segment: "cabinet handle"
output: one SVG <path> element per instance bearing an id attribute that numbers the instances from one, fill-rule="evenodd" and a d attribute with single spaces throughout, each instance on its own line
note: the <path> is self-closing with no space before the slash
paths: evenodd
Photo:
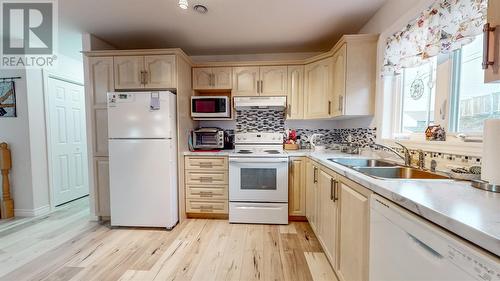
<path id="1" fill-rule="evenodd" d="M 213 166 L 211 162 L 200 162 L 199 165 L 201 167 L 208 168 L 212 168 Z"/>
<path id="2" fill-rule="evenodd" d="M 332 102 L 330 101 L 328 101 L 328 115 L 331 115 L 331 108 Z"/>
<path id="3" fill-rule="evenodd" d="M 338 191 L 339 185 L 339 181 L 337 180 L 335 180 L 334 193 L 334 200 L 333 200 L 334 202 L 338 201 L 338 197 L 339 189 Z"/>
<path id="4" fill-rule="evenodd" d="M 287 114 L 290 118 L 291 116 L 291 105 L 289 104 L 288 103 L 287 107 L 286 111 L 287 109 Z"/>
<path id="5" fill-rule="evenodd" d="M 260 93 L 263 93 L 263 80 L 260 80 Z"/>
<path id="6" fill-rule="evenodd" d="M 211 177 L 201 177 L 198 179 L 202 182 L 212 182 L 213 180 L 213 178 Z"/>
<path id="7" fill-rule="evenodd" d="M 201 190 L 199 194 L 201 198 L 202 197 L 211 197 L 213 196 L 213 192 L 202 191 Z"/>
<path id="8" fill-rule="evenodd" d="M 148 84 L 148 75 L 149 75 L 148 71 L 144 71 L 144 85 Z"/>
<path id="9" fill-rule="evenodd" d="M 483 35 L 484 33 L 483 40 L 483 59 L 482 66 L 483 70 L 487 70 L 490 65 L 494 65 L 494 61 L 490 61 L 489 58 L 489 51 L 490 33 L 495 31 L 497 29 L 494 27 L 490 27 L 490 23 L 486 23 L 483 28 Z"/>
<path id="10" fill-rule="evenodd" d="M 140 80 L 140 84 L 143 85 L 144 83 L 144 71 L 140 71 L 139 80 Z"/>
<path id="11" fill-rule="evenodd" d="M 313 182 L 316 183 L 318 182 L 317 177 L 317 172 L 318 168 L 316 167 L 314 167 L 313 176 Z"/>
<path id="12" fill-rule="evenodd" d="M 334 190 L 335 190 L 334 186 L 336 181 L 332 178 L 330 180 L 330 200 L 334 201 L 335 202 Z"/>
<path id="13" fill-rule="evenodd" d="M 343 111 L 344 96 L 343 98 L 343 96 L 339 96 L 339 111 L 342 115 Z"/>

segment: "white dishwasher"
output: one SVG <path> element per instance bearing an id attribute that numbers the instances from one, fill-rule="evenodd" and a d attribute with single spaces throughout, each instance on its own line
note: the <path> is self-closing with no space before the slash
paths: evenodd
<path id="1" fill-rule="evenodd" d="M 370 281 L 458 281 L 479 280 L 496 281 L 500 280 L 500 260 L 496 257 L 477 248 L 422 219 L 387 200 L 374 194 L 371 199 L 370 232 Z"/>

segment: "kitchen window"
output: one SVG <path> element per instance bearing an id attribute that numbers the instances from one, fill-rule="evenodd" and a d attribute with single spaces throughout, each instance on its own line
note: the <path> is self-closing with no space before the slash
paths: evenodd
<path id="1" fill-rule="evenodd" d="M 500 84 L 484 84 L 484 72 L 481 67 L 483 51 L 483 37 L 479 34 L 470 43 L 465 45 L 449 54 L 442 54 L 428 59 L 418 66 L 414 67 L 403 68 L 398 78 L 393 80 L 400 84 L 396 89 L 397 107 L 394 111 L 396 125 L 394 129 L 393 135 L 399 137 L 403 136 L 412 138 L 411 135 L 422 135 L 429 124 L 442 124 L 450 133 L 464 133 L 470 135 L 478 135 L 482 134 L 484 120 L 492 118 L 500 118 Z M 442 67 L 446 63 L 450 67 Z"/>
<path id="2" fill-rule="evenodd" d="M 481 133 L 483 129 L 483 124 L 484 120 L 492 118 L 500 118 L 500 84 L 484 84 L 484 73 L 481 67 L 483 51 L 483 39 L 481 34 L 471 43 L 456 51 L 453 64 L 453 89 L 451 94 L 450 131 L 462 133 Z"/>

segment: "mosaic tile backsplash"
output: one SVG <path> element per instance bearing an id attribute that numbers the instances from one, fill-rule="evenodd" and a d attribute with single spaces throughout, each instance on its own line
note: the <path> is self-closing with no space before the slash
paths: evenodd
<path id="1" fill-rule="evenodd" d="M 243 110 L 236 110 L 236 133 L 259 132 L 285 132 L 285 114 L 283 110 L 265 109 L 247 109 Z"/>
<path id="2" fill-rule="evenodd" d="M 348 136 L 351 135 L 352 143 L 356 143 L 362 147 L 368 146 L 374 143 L 376 138 L 376 129 L 364 128 L 337 129 L 308 129 L 296 128 L 297 134 L 300 139 L 302 143 L 308 145 L 310 137 L 314 134 L 323 134 L 324 136 L 318 139 L 318 144 L 323 145 L 335 144 L 348 142 Z"/>

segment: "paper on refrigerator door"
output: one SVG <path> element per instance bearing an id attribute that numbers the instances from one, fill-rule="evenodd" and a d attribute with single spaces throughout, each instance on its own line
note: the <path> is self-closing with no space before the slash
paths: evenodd
<path id="1" fill-rule="evenodd" d="M 159 110 L 160 108 L 160 95 L 157 91 L 156 93 L 151 93 L 150 108 L 150 110 Z"/>

